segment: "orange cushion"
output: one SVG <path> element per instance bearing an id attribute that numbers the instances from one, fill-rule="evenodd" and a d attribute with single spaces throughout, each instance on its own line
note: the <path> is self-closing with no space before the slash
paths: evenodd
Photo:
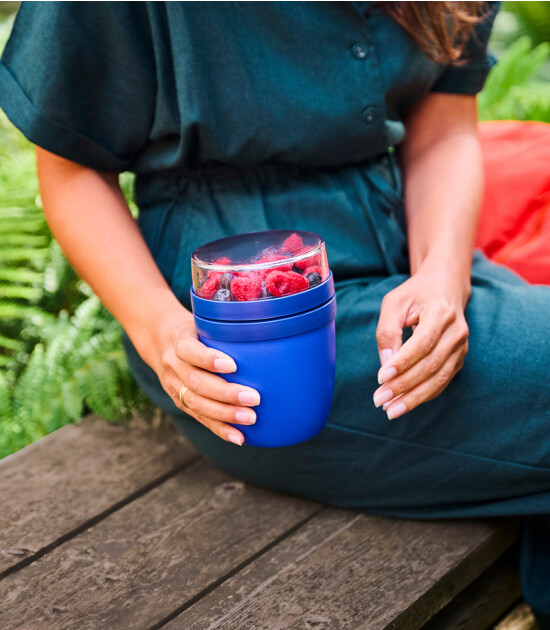
<path id="1" fill-rule="evenodd" d="M 508 121 L 481 122 L 479 127 L 485 174 L 485 187 L 476 243 L 491 259 L 512 269 L 530 283 L 550 284 L 550 124 L 538 122 Z"/>

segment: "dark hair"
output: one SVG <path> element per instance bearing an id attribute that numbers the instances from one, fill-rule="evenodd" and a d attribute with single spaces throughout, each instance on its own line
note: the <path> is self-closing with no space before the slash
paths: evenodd
<path id="1" fill-rule="evenodd" d="M 487 16 L 486 2 L 414 2 L 399 1 L 397 2 L 380 2 L 386 12 L 406 30 L 429 58 L 438 63 L 452 64 L 459 65 L 465 45 L 475 26 Z"/>

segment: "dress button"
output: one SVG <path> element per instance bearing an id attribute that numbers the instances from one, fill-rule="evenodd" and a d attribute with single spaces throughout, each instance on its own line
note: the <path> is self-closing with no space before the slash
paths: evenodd
<path id="1" fill-rule="evenodd" d="M 355 43 L 352 48 L 352 55 L 358 59 L 362 59 L 366 58 L 367 54 L 367 46 L 363 43 L 358 42 L 360 43 Z"/>
<path id="2" fill-rule="evenodd" d="M 363 120 L 367 123 L 371 123 L 375 120 L 376 114 L 376 110 L 375 108 L 371 106 L 364 109 L 363 114 Z"/>

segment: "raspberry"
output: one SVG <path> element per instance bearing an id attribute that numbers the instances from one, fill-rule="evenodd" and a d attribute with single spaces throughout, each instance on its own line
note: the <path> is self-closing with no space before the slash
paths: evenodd
<path id="1" fill-rule="evenodd" d="M 283 295 L 288 287 L 288 281 L 286 272 L 278 271 L 272 271 L 266 276 L 265 283 L 266 288 L 273 296 L 279 297 Z"/>
<path id="2" fill-rule="evenodd" d="M 265 282 L 266 289 L 273 295 L 277 297 L 288 295 L 300 292 L 308 288 L 309 285 L 307 279 L 300 274 L 291 271 L 287 272 L 277 271 L 272 271 L 267 276 Z"/>
<path id="3" fill-rule="evenodd" d="M 222 257 L 220 258 L 215 260 L 210 264 L 223 265 L 228 265 L 232 263 L 228 257 Z"/>
<path id="4" fill-rule="evenodd" d="M 317 266 L 312 266 L 307 268 L 303 271 L 303 275 L 305 276 L 311 273 L 318 273 L 321 278 L 323 274 L 320 266 L 316 265 Z"/>
<path id="5" fill-rule="evenodd" d="M 275 267 L 271 267 L 267 269 L 262 270 L 258 270 L 256 273 L 263 279 L 272 271 L 290 271 L 292 268 L 292 263 L 287 263 L 280 266 Z M 255 262 L 257 263 L 265 263 L 274 262 L 280 260 L 284 260 L 287 258 L 282 255 L 265 255 Z"/>
<path id="6" fill-rule="evenodd" d="M 221 280 L 223 273 L 219 271 L 209 270 L 207 273 L 207 277 L 212 279 Z"/>
<path id="7" fill-rule="evenodd" d="M 231 283 L 231 290 L 236 300 L 241 301 L 249 301 L 258 299 L 261 292 L 261 279 L 255 274 L 250 273 L 248 276 L 235 277 Z"/>
<path id="8" fill-rule="evenodd" d="M 281 249 L 284 251 L 289 251 L 293 255 L 297 254 L 304 248 L 304 244 L 301 238 L 297 233 L 292 233 L 282 244 Z"/>
<path id="9" fill-rule="evenodd" d="M 289 283 L 289 288 L 286 294 L 292 294 L 297 293 L 303 291 L 309 287 L 308 281 L 305 277 L 300 274 L 293 272 L 288 272 L 287 275 Z"/>
<path id="10" fill-rule="evenodd" d="M 306 269 L 311 266 L 319 266 L 320 256 L 317 254 L 312 256 L 295 262 L 295 266 L 302 270 Z"/>
<path id="11" fill-rule="evenodd" d="M 196 293 L 201 297 L 207 299 L 212 299 L 219 287 L 219 278 L 208 278 L 199 288 Z"/>

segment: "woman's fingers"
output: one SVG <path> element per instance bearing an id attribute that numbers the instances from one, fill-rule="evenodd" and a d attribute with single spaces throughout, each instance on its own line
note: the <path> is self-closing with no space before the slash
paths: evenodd
<path id="1" fill-rule="evenodd" d="M 431 400 L 440 394 L 446 387 L 457 372 L 462 368 L 463 360 L 458 360 L 453 356 L 445 363 L 440 372 L 400 396 L 391 402 L 385 409 L 389 420 L 396 418 L 413 409 L 422 403 Z"/>
<path id="2" fill-rule="evenodd" d="M 217 350 L 210 348 L 194 337 L 186 336 L 177 340 L 175 351 L 177 358 L 190 364 L 211 372 L 230 373 L 235 372 L 237 369 L 235 362 L 231 357 Z"/>
<path id="3" fill-rule="evenodd" d="M 393 379 L 397 376 L 404 373 L 421 360 L 430 355 L 439 342 L 443 333 L 453 322 L 456 318 L 456 312 L 445 302 L 428 304 L 419 315 L 419 320 L 411 337 L 393 355 L 380 369 L 378 375 L 378 382 L 382 385 Z M 433 358 L 432 373 L 437 367 L 437 360 Z"/>
<path id="4" fill-rule="evenodd" d="M 177 405 L 184 411 L 190 410 L 199 415 L 215 419 L 223 422 L 247 425 L 253 425 L 256 421 L 256 413 L 251 409 L 244 406 L 235 406 L 231 404 L 226 404 L 214 399 L 208 398 L 197 393 L 188 386 L 182 398 L 184 404 L 180 406 L 179 390 L 177 396 L 173 396 L 175 401 L 176 397 L 178 401 Z M 177 387 L 176 381 L 173 387 Z"/>
<path id="5" fill-rule="evenodd" d="M 448 366 L 449 358 L 455 355 L 455 364 L 463 359 L 467 352 L 467 324 L 463 323 L 457 323 L 446 330 L 430 353 L 415 363 L 407 370 L 384 382 L 375 392 L 373 398 L 375 406 L 379 407 L 391 401 L 395 398 L 413 389 L 424 382 L 433 378 L 439 381 L 442 385 L 446 385 L 455 374 L 453 364 Z"/>
<path id="6" fill-rule="evenodd" d="M 244 435 L 238 430 L 223 422 L 191 412 L 190 415 L 219 437 L 224 440 L 240 446 L 244 443 Z"/>

